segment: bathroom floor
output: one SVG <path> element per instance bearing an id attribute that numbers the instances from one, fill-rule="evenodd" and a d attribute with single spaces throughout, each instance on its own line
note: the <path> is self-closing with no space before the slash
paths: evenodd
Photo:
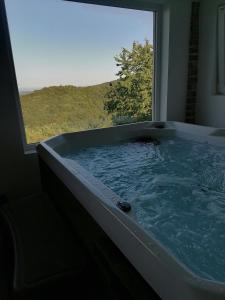
<path id="1" fill-rule="evenodd" d="M 105 298 L 110 300 L 117 299 L 136 299 L 130 296 L 126 289 L 113 274 L 105 274 L 105 269 L 99 266 L 67 223 L 54 207 L 50 200 L 45 194 L 35 196 L 4 204 L 1 208 L 4 217 L 0 213 L 0 263 L 1 267 L 0 278 L 0 299 L 7 300 L 16 300 L 57 299 L 81 299 Z M 149 299 L 155 300 L 159 299 L 153 291 Z M 17 251 L 15 256 L 14 247 L 13 238 L 16 242 Z M 11 225 L 10 231 L 7 224 Z M 4 215 L 8 220 L 6 223 Z"/>

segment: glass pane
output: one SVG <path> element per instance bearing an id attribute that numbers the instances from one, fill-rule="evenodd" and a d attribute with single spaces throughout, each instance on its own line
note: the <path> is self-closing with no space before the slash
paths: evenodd
<path id="1" fill-rule="evenodd" d="M 154 16 L 153 12 L 109 7 L 56 0 L 6 0 L 6 6 L 12 47 L 24 122 L 27 142 L 33 143 L 61 133 L 113 126 L 120 124 L 147 120 L 151 120 L 153 69 L 153 20 Z"/>

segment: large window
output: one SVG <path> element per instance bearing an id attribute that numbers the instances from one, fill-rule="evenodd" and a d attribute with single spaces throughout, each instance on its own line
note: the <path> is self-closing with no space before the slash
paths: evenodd
<path id="1" fill-rule="evenodd" d="M 25 130 L 27 143 L 33 143 L 61 133 L 106 127 L 152 119 L 153 88 L 154 70 L 154 12 L 148 11 L 110 7 L 57 0 L 5 0 L 12 48 Z"/>

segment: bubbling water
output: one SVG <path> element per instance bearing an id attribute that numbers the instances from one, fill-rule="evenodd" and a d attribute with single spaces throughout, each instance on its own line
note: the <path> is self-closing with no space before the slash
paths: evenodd
<path id="1" fill-rule="evenodd" d="M 185 265 L 196 274 L 208 280 L 225 281 L 225 152 L 223 148 L 212 146 L 206 143 L 199 143 L 179 138 L 162 139 L 160 145 L 151 143 L 131 142 L 87 148 L 67 155 L 67 158 L 74 159 L 124 200 L 131 204 L 135 219 L 146 231 L 151 233 L 158 240 Z"/>

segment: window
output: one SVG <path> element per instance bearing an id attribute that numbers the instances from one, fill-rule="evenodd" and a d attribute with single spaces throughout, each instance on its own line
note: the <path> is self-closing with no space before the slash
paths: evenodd
<path id="1" fill-rule="evenodd" d="M 218 18 L 218 89 L 219 93 L 225 94 L 225 5 L 219 7 Z"/>
<path id="2" fill-rule="evenodd" d="M 47 0 L 43 1 L 29 0 L 5 0 L 10 35 L 22 111 L 27 143 L 34 143 L 61 133 L 114 126 L 127 123 L 143 121 L 152 119 L 154 68 L 154 22 L 155 12 L 149 11 L 111 7 L 58 0 Z"/>

